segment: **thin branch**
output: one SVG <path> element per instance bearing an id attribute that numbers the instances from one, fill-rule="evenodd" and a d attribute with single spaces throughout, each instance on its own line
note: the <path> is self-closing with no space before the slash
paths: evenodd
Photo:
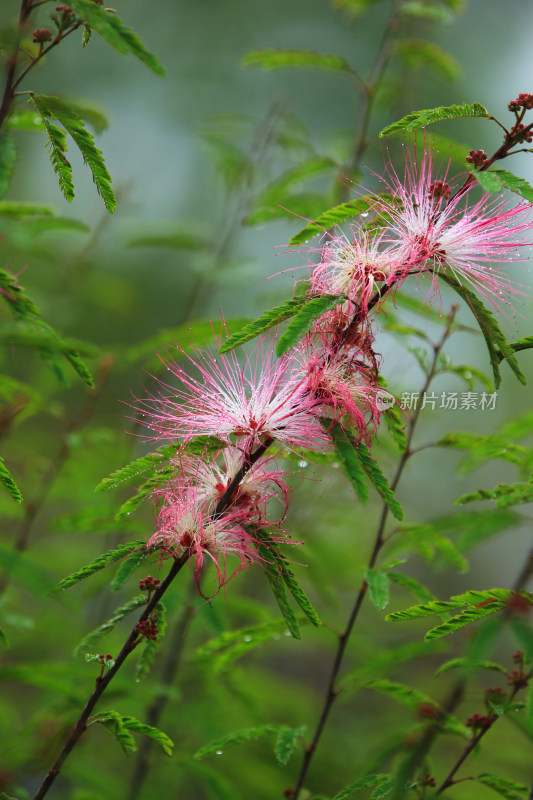
<path id="1" fill-rule="evenodd" d="M 113 666 L 107 673 L 97 679 L 95 687 L 72 730 L 65 744 L 50 769 L 33 799 L 40 800 L 45 797 L 58 775 L 65 761 L 86 729 L 88 720 L 95 706 L 107 687 L 138 642 L 137 625 L 147 620 L 177 575 L 190 557 L 190 549 L 182 555 L 175 559 L 167 575 L 153 595 L 130 633 L 117 657 Z M 244 462 L 240 469 L 218 502 L 212 515 L 212 519 L 218 519 L 229 506 L 236 490 L 242 480 L 251 468 L 263 455 L 273 442 L 272 438 L 266 438 Z"/>
<path id="2" fill-rule="evenodd" d="M 13 98 L 13 94 L 15 83 L 15 74 L 18 62 L 23 27 L 28 17 L 32 10 L 32 5 L 31 0 L 21 0 L 18 23 L 18 30 L 14 48 L 8 59 L 7 64 L 6 80 L 3 94 L 0 106 L 0 128 L 1 128 L 9 112 Z"/>
<path id="3" fill-rule="evenodd" d="M 337 695 L 336 682 L 338 674 L 342 665 L 346 648 L 368 589 L 368 584 L 365 579 L 361 584 L 344 631 L 339 636 L 339 641 L 329 679 L 321 714 L 311 742 L 306 748 L 300 771 L 297 780 L 295 788 L 291 796 L 291 800 L 297 800 L 302 789 L 310 766 L 325 727 L 334 702 Z M 439 356 L 447 340 L 452 333 L 454 320 L 459 307 L 454 305 L 448 316 L 448 324 L 439 342 L 435 344 L 433 358 L 421 392 L 426 392 L 430 385 L 435 373 Z M 406 465 L 412 454 L 410 447 L 419 419 L 421 408 L 417 407 L 409 423 L 406 448 L 401 457 L 395 474 L 391 484 L 393 491 L 397 488 Z M 388 506 L 383 502 L 373 548 L 367 565 L 369 569 L 375 565 L 381 550 L 385 543 L 384 532 L 389 513 Z"/>

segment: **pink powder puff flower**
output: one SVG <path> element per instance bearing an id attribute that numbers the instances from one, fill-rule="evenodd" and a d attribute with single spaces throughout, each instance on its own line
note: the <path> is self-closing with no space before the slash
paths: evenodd
<path id="1" fill-rule="evenodd" d="M 177 389 L 160 381 L 167 394 L 160 393 L 144 401 L 144 405 L 149 408 L 150 426 L 155 432 L 154 438 L 181 438 L 187 440 L 199 435 L 212 435 L 230 444 L 232 435 L 236 437 L 240 448 L 247 453 L 262 442 L 271 438 L 283 445 L 316 449 L 325 446 L 328 440 L 313 413 L 317 400 L 310 394 L 306 383 L 298 373 L 290 353 L 274 361 L 271 344 L 263 338 L 258 340 L 254 351 L 246 357 L 244 366 L 240 365 L 234 352 L 216 357 L 209 352 L 199 352 L 196 359 L 186 356 L 199 376 L 191 376 L 174 361 L 165 362 L 170 372 L 181 380 L 183 388 Z"/>
<path id="2" fill-rule="evenodd" d="M 373 384 L 370 378 L 370 370 L 358 358 L 358 353 L 347 351 L 325 356 L 319 351 L 314 353 L 308 351 L 304 364 L 310 389 L 321 403 L 321 413 L 325 416 L 331 416 L 334 421 L 340 421 L 357 430 L 359 437 L 370 443 L 370 436 L 378 427 L 380 415 L 380 407 L 377 403 L 378 393 L 382 394 L 380 387 Z"/>
<path id="3" fill-rule="evenodd" d="M 267 525 L 267 503 L 274 498 L 280 499 L 283 507 L 283 519 L 287 512 L 290 492 L 284 478 L 289 474 L 285 471 L 271 468 L 276 456 L 264 457 L 251 467 L 237 487 L 231 506 L 246 511 L 250 519 L 261 525 Z M 212 512 L 243 465 L 245 459 L 243 453 L 236 447 L 229 446 L 222 451 L 223 465 L 218 464 L 216 460 L 210 462 L 200 461 L 196 468 L 195 480 L 198 496 L 205 505 L 207 511 Z"/>
<path id="4" fill-rule="evenodd" d="M 382 209 L 391 219 L 382 240 L 398 248 L 405 266 L 390 276 L 392 281 L 399 281 L 416 272 L 438 277 L 440 269 L 450 272 L 461 284 L 470 284 L 491 305 L 497 309 L 513 294 L 523 294 L 505 274 L 498 273 L 493 265 L 526 260 L 516 257 L 517 248 L 532 244 L 518 241 L 517 234 L 533 229 L 532 205 L 523 201 L 511 207 L 506 200 L 492 200 L 486 195 L 472 205 L 468 205 L 468 192 L 476 183 L 456 190 L 447 183 L 449 165 L 439 180 L 434 173 L 433 157 L 430 148 L 426 145 L 420 165 L 416 164 L 414 156 L 408 155 L 406 159 L 405 177 L 401 181 L 389 163 L 388 169 L 390 189 L 401 202 L 392 204 L 382 199 Z"/>
<path id="5" fill-rule="evenodd" d="M 404 257 L 405 253 L 396 247 L 384 246 L 382 242 L 383 232 L 379 232 L 371 238 L 367 232 L 352 224 L 350 238 L 340 228 L 336 235 L 327 239 L 322 249 L 320 263 L 312 270 L 310 288 L 312 294 L 345 294 L 352 303 L 366 314 L 369 303 L 374 296 L 380 294 L 380 284 L 388 285 L 392 275 L 396 275 L 404 265 L 398 261 L 399 256 Z"/>

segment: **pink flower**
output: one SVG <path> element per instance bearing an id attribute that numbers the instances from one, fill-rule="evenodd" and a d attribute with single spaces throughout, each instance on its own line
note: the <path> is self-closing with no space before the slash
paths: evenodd
<path id="1" fill-rule="evenodd" d="M 364 438 L 369 444 L 371 434 L 376 430 L 379 423 L 380 409 L 377 404 L 377 393 L 382 391 L 379 386 L 372 383 L 372 370 L 361 361 L 359 352 L 351 350 L 340 351 L 333 355 L 324 353 L 319 350 L 315 352 L 311 349 L 311 341 L 308 340 L 304 365 L 310 390 L 321 404 L 321 414 L 357 430 L 360 438 Z"/>
<path id="2" fill-rule="evenodd" d="M 518 241 L 517 235 L 525 231 L 531 231 L 533 224 L 530 204 L 523 201 L 511 207 L 506 200 L 492 200 L 486 195 L 472 205 L 468 205 L 468 194 L 474 183 L 462 190 L 447 184 L 449 165 L 440 179 L 435 175 L 431 151 L 426 145 L 420 165 L 415 164 L 414 156 L 407 156 L 404 180 L 400 180 L 389 163 L 389 187 L 399 202 L 382 201 L 382 210 L 391 218 L 386 232 L 383 232 L 383 242 L 398 249 L 398 260 L 405 265 L 390 275 L 393 281 L 400 281 L 415 273 L 424 273 L 434 279 L 442 269 L 452 275 L 462 284 L 470 284 L 492 307 L 499 308 L 512 294 L 522 294 L 505 273 L 497 272 L 494 265 L 525 260 L 516 257 L 517 249 L 531 244 Z"/>
<path id="3" fill-rule="evenodd" d="M 186 440 L 198 435 L 213 435 L 230 444 L 232 436 L 236 437 L 240 448 L 247 453 L 262 442 L 270 438 L 286 446 L 313 448 L 323 447 L 327 438 L 313 413 L 317 400 L 309 393 L 306 383 L 298 373 L 290 354 L 274 361 L 271 347 L 264 338 L 259 339 L 252 354 L 245 358 L 244 366 L 240 365 L 234 351 L 227 355 L 215 356 L 208 352 L 199 352 L 196 360 L 187 356 L 196 373 L 193 377 L 174 361 L 165 362 L 168 368 L 181 382 L 183 388 L 175 389 L 167 384 L 160 383 L 166 391 L 143 402 L 149 408 L 150 426 L 155 432 L 155 438 L 182 438 Z"/>

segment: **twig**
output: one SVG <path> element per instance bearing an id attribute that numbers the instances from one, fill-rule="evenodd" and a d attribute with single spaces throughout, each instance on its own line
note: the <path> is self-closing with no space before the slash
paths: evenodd
<path id="1" fill-rule="evenodd" d="M 86 729 L 88 719 L 101 696 L 128 656 L 134 648 L 138 641 L 137 625 L 147 620 L 181 569 L 189 559 L 190 553 L 188 549 L 183 555 L 175 559 L 166 577 L 152 596 L 131 632 L 117 657 L 113 666 L 107 673 L 97 679 L 95 687 L 60 753 L 54 762 L 33 799 L 40 800 L 45 797 L 58 775 L 65 761 Z M 216 519 L 222 515 L 232 501 L 235 492 L 240 483 L 251 468 L 264 454 L 274 441 L 270 438 L 266 438 L 244 462 L 235 477 L 231 482 L 215 507 L 212 519 Z"/>
<path id="2" fill-rule="evenodd" d="M 299 793 L 302 789 L 310 766 L 330 713 L 337 694 L 336 682 L 343 660 L 347 644 L 357 619 L 361 607 L 368 589 L 368 584 L 365 579 L 361 584 L 346 626 L 344 630 L 339 636 L 339 641 L 330 676 L 320 717 L 310 744 L 306 748 L 300 771 L 295 788 L 291 796 L 291 800 L 298 800 Z M 424 385 L 421 391 L 426 392 L 435 374 L 440 353 L 451 333 L 458 306 L 453 306 L 448 316 L 448 324 L 440 340 L 434 346 L 434 352 L 432 362 L 428 371 Z M 410 447 L 422 408 L 418 406 L 410 420 L 407 438 L 406 448 L 401 457 L 391 485 L 393 491 L 397 488 L 406 465 L 412 454 Z M 388 507 L 384 502 L 379 520 L 373 549 L 368 562 L 368 569 L 373 567 L 385 542 L 384 533 L 389 511 Z"/>
<path id="3" fill-rule="evenodd" d="M 31 0 L 21 0 L 18 23 L 18 31 L 13 51 L 8 59 L 7 66 L 6 80 L 2 100 L 0 104 L 0 128 L 1 128 L 8 113 L 12 102 L 15 83 L 15 74 L 17 66 L 22 35 L 22 29 L 28 17 L 32 10 L 32 5 Z"/>

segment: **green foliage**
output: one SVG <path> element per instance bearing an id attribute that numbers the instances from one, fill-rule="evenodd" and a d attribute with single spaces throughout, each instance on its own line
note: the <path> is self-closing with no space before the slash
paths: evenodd
<path id="1" fill-rule="evenodd" d="M 147 554 L 143 551 L 135 551 L 121 562 L 111 583 L 111 589 L 114 591 L 119 591 L 130 576 L 140 565 L 144 560 Z"/>
<path id="2" fill-rule="evenodd" d="M 276 723 L 271 723 L 237 731 L 220 738 L 203 747 L 196 752 L 193 757 L 196 760 L 200 760 L 206 756 L 215 753 L 221 753 L 229 747 L 257 740 L 273 734 L 278 734 L 280 730 L 286 727 Z"/>
<path id="3" fill-rule="evenodd" d="M 366 686 L 366 688 L 377 691 L 406 706 L 416 713 L 419 713 L 421 707 L 432 708 L 434 716 L 432 718 L 438 721 L 442 731 L 462 736 L 466 738 L 469 733 L 468 728 L 451 715 L 443 711 L 438 704 L 429 696 L 419 691 L 400 683 L 391 681 L 384 679 L 370 681 Z"/>
<path id="4" fill-rule="evenodd" d="M 30 217 L 40 216 L 45 217 L 53 217 L 54 211 L 52 207 L 48 205 L 19 201 L 6 201 L 2 200 L 0 203 L 0 217 L 18 220 Z"/>
<path id="5" fill-rule="evenodd" d="M 352 18 L 356 18 L 369 9 L 383 0 L 334 0 L 334 5 L 339 8 L 346 10 Z"/>
<path id="6" fill-rule="evenodd" d="M 332 309 L 337 305 L 345 301 L 346 297 L 343 295 L 322 295 L 322 296 L 311 298 L 300 308 L 292 318 L 283 334 L 279 337 L 276 347 L 276 352 L 278 356 L 282 356 L 295 346 L 300 338 L 310 329 L 314 321 L 323 314 Z"/>
<path id="7" fill-rule="evenodd" d="M 452 276 L 440 271 L 439 275 L 440 279 L 445 281 L 468 305 L 476 318 L 486 342 L 493 371 L 495 385 L 497 389 L 502 381 L 499 367 L 500 360 L 505 359 L 520 382 L 525 385 L 526 380 L 518 364 L 512 348 L 507 341 L 493 314 L 470 289 L 462 285 Z"/>
<path id="8" fill-rule="evenodd" d="M 154 662 L 159 645 L 167 630 L 167 615 L 165 603 L 159 602 L 155 608 L 155 612 L 157 616 L 157 621 L 158 635 L 156 639 L 144 639 L 143 647 L 139 661 L 136 670 L 135 679 L 138 683 L 145 678 L 149 672 Z"/>
<path id="9" fill-rule="evenodd" d="M 22 495 L 10 471 L 5 465 L 4 459 L 0 457 L 0 482 L 11 496 L 17 503 L 21 503 L 23 499 Z"/>
<path id="10" fill-rule="evenodd" d="M 109 710 L 92 716 L 89 724 L 100 723 L 111 732 L 125 751 L 137 751 L 137 746 L 133 737 L 129 731 L 131 730 L 142 734 L 154 740 L 161 748 L 166 755 L 172 756 L 174 744 L 168 736 L 158 729 L 140 722 L 136 719 L 129 716 L 124 716 L 113 710 Z"/>
<path id="11" fill-rule="evenodd" d="M 398 537 L 395 549 L 401 549 L 404 541 L 408 542 L 409 546 L 420 553 L 425 560 L 432 562 L 437 555 L 463 573 L 468 570 L 468 562 L 460 551 L 449 537 L 443 535 L 439 530 L 439 521 L 434 525 L 430 523 L 425 524 L 402 526 L 397 531 Z"/>
<path id="12" fill-rule="evenodd" d="M 408 0 L 408 2 L 404 2 L 402 6 L 402 15 L 416 19 L 426 20 L 438 23 L 447 23 L 451 21 L 452 17 L 449 11 L 445 8 L 425 2 L 418 2 L 415 0 Z"/>
<path id="13" fill-rule="evenodd" d="M 412 661 L 421 656 L 429 656 L 442 651 L 442 644 L 438 642 L 429 643 L 422 641 L 417 641 L 397 645 L 391 649 L 375 653 L 374 650 L 364 659 L 359 667 L 342 675 L 340 686 L 344 697 L 347 694 L 351 695 L 354 691 L 366 686 L 369 680 L 373 680 L 382 675 L 386 675 L 401 664 Z"/>
<path id="14" fill-rule="evenodd" d="M 221 674 L 237 660 L 265 642 L 273 639 L 277 639 L 285 632 L 287 627 L 284 619 L 277 619 L 256 625 L 243 627 L 233 631 L 226 631 L 219 636 L 210 640 L 197 650 L 197 656 L 204 662 L 206 666 L 215 676 Z"/>
<path id="15" fill-rule="evenodd" d="M 399 586 L 407 591 L 424 603 L 428 602 L 435 599 L 433 594 L 422 584 L 416 579 L 403 573 L 396 572 L 391 570 L 388 574 L 389 581 Z"/>
<path id="16" fill-rule="evenodd" d="M 508 800 L 524 800 L 529 790 L 527 786 L 489 773 L 482 773 L 475 777 L 475 780 L 492 789 L 498 794 Z"/>
<path id="17" fill-rule="evenodd" d="M 472 170 L 472 173 L 484 190 L 490 193 L 496 193 L 507 189 L 521 196 L 529 202 L 533 202 L 533 188 L 526 180 L 515 175 L 505 170 L 499 169 L 481 170 Z"/>
<path id="18" fill-rule="evenodd" d="M 76 656 L 93 651 L 95 647 L 105 635 L 111 631 L 125 618 L 134 611 L 142 607 L 146 604 L 146 596 L 143 594 L 134 598 L 114 611 L 112 617 L 97 628 L 85 636 L 77 646 L 74 653 Z"/>
<path id="19" fill-rule="evenodd" d="M 19 582 L 34 595 L 39 598 L 46 594 L 51 589 L 51 580 L 40 564 L 35 564 L 28 555 L 5 545 L 0 545 L 0 570 L 6 573 L 10 578 Z"/>
<path id="20" fill-rule="evenodd" d="M 523 350 L 529 349 L 533 348 L 533 336 L 528 336 L 516 341 L 510 345 L 512 349 L 516 352 Z"/>
<path id="21" fill-rule="evenodd" d="M 488 460 L 500 459 L 516 465 L 522 467 L 527 457 L 528 452 L 527 448 L 513 443 L 510 438 L 499 433 L 484 435 L 467 432 L 453 432 L 442 437 L 438 442 L 438 446 L 467 451 L 470 455 L 464 466 L 463 472 L 473 468 Z"/>
<path id="22" fill-rule="evenodd" d="M 455 118 L 468 117 L 482 117 L 487 118 L 490 116 L 485 108 L 478 103 L 443 106 L 431 109 L 427 109 L 414 112 L 406 116 L 400 120 L 384 128 L 379 135 L 383 137 L 399 131 L 403 131 L 408 133 L 430 124 L 443 120 Z"/>
<path id="23" fill-rule="evenodd" d="M 471 659 L 464 657 L 459 657 L 450 660 L 441 665 L 435 673 L 436 677 L 445 672 L 457 668 L 464 668 L 469 670 L 476 669 L 481 669 L 498 672 L 507 676 L 508 671 L 505 667 L 495 662 L 483 660 L 484 661 L 472 661 Z"/>
<path id="24" fill-rule="evenodd" d="M 11 135 L 4 132 L 0 134 L 0 197 L 4 196 L 8 189 L 10 184 L 12 175 L 17 159 L 17 151 L 15 143 Z"/>
<path id="25" fill-rule="evenodd" d="M 286 766 L 303 736 L 305 735 L 306 727 L 302 726 L 294 729 L 286 726 L 282 726 L 279 731 L 275 744 L 274 751 L 277 762 L 282 766 Z"/>
<path id="26" fill-rule="evenodd" d="M 95 492 L 101 492 L 113 490 L 125 483 L 130 481 L 134 478 L 147 473 L 151 475 L 154 474 L 159 466 L 166 464 L 174 457 L 179 450 L 181 445 L 170 445 L 159 448 L 156 452 L 150 453 L 137 459 L 125 466 L 115 471 L 109 476 L 103 479 L 97 486 Z M 202 437 L 206 439 L 209 437 Z"/>
<path id="27" fill-rule="evenodd" d="M 82 154 L 84 161 L 89 167 L 98 192 L 101 196 L 108 211 L 112 214 L 116 207 L 116 199 L 111 186 L 111 179 L 101 152 L 96 146 L 92 135 L 86 128 L 84 122 L 75 109 L 59 98 L 51 96 L 31 94 L 30 98 L 42 118 L 49 136 L 50 155 L 53 166 L 59 178 L 60 187 L 66 199 L 70 202 L 74 197 L 74 186 L 71 179 L 72 168 L 65 155 L 67 149 L 65 135 L 59 128 L 50 122 L 51 118 L 58 120 L 72 138 Z M 94 7 L 100 8 L 88 0 L 83 0 Z"/>
<path id="28" fill-rule="evenodd" d="M 335 206 L 322 213 L 291 238 L 289 242 L 291 246 L 302 244 L 317 235 L 322 234 L 333 227 L 362 214 L 368 213 L 376 209 L 376 199 L 372 197 L 363 197 L 347 202 Z M 377 195 L 387 200 L 388 195 Z"/>
<path id="29" fill-rule="evenodd" d="M 291 634 L 294 638 L 301 639 L 298 621 L 294 612 L 291 607 L 285 589 L 285 585 L 300 608 L 312 624 L 318 627 L 321 625 L 320 619 L 308 598 L 290 569 L 287 561 L 276 545 L 269 532 L 265 529 L 254 531 L 259 555 L 262 560 L 262 565 L 273 593 Z"/>
<path id="30" fill-rule="evenodd" d="M 245 66 L 257 66 L 267 70 L 289 68 L 311 68 L 325 70 L 331 70 L 351 73 L 352 69 L 346 59 L 336 55 L 325 54 L 303 50 L 286 50 L 264 49 L 250 52 L 242 58 L 241 63 Z"/>
<path id="31" fill-rule="evenodd" d="M 369 595 L 372 603 L 378 610 L 382 610 L 386 608 L 389 602 L 389 580 L 388 575 L 373 568 L 367 568 L 365 575 L 365 579 L 368 585 Z"/>
<path id="32" fill-rule="evenodd" d="M 209 240 L 204 237 L 199 236 L 186 230 L 163 234 L 146 234 L 135 237 L 129 241 L 129 247 L 156 247 L 183 250 L 201 251 L 206 249 L 209 245 Z"/>
<path id="33" fill-rule="evenodd" d="M 533 476 L 529 483 L 501 484 L 497 485 L 491 490 L 487 490 L 481 489 L 477 491 L 463 495 L 456 500 L 456 503 L 460 505 L 483 500 L 488 500 L 493 501 L 498 508 L 506 508 L 510 506 L 518 505 L 528 503 L 533 501 Z"/>
<path id="34" fill-rule="evenodd" d="M 331 437 L 335 446 L 336 450 L 346 473 L 355 491 L 357 496 L 362 503 L 366 503 L 369 497 L 369 493 L 364 471 L 360 460 L 357 455 L 353 440 L 338 423 L 332 424 L 328 421 L 324 421 L 324 427 Z"/>
<path id="35" fill-rule="evenodd" d="M 388 481 L 375 460 L 371 455 L 366 445 L 361 441 L 355 447 L 355 451 L 367 476 L 373 484 L 376 489 L 393 515 L 397 520 L 402 520 L 404 515 L 402 507 L 396 498 L 392 489 Z"/>
<path id="36" fill-rule="evenodd" d="M 142 540 L 124 544 L 101 555 L 91 562 L 62 580 L 59 583 L 54 589 L 52 593 L 55 594 L 83 580 L 101 570 L 109 564 L 126 557 L 135 550 L 144 548 L 145 542 Z"/>
<path id="37" fill-rule="evenodd" d="M 145 501 L 151 498 L 156 488 L 163 485 L 173 476 L 174 470 L 173 465 L 164 466 L 142 484 L 134 495 L 126 500 L 119 508 L 115 515 L 115 520 L 120 521 L 126 519 L 132 513 L 138 509 Z"/>
<path id="38" fill-rule="evenodd" d="M 154 372 L 164 364 L 163 360 L 158 356 L 154 356 L 154 351 L 170 350 L 174 360 L 182 358 L 185 353 L 207 343 L 213 342 L 214 336 L 217 340 L 216 334 L 212 322 L 201 320 L 197 320 L 182 324 L 174 328 L 167 328 L 131 347 L 126 350 L 125 357 L 128 361 L 136 362 L 150 356 L 151 360 L 147 362 L 146 367 Z M 224 332 L 231 335 L 240 331 L 250 320 L 241 318 L 224 321 Z"/>
<path id="39" fill-rule="evenodd" d="M 369 774 L 345 787 L 338 793 L 334 796 L 333 800 L 346 800 L 356 793 L 358 793 L 364 789 L 378 787 L 378 788 L 389 782 L 391 776 L 387 774 Z"/>
<path id="40" fill-rule="evenodd" d="M 396 43 L 396 54 L 409 71 L 428 68 L 448 81 L 455 81 L 460 76 L 460 68 L 457 60 L 440 47 L 431 42 L 418 40 L 402 39 Z"/>
<path id="41" fill-rule="evenodd" d="M 126 55 L 130 53 L 159 75 L 164 75 L 165 71 L 156 56 L 147 50 L 139 36 L 132 30 L 125 27 L 117 13 L 112 9 L 108 9 L 89 0 L 72 0 L 70 6 L 79 16 L 90 29 L 94 29 L 113 48 L 120 53 Z"/>
<path id="42" fill-rule="evenodd" d="M 295 298 L 287 301 L 283 304 L 267 311 L 259 318 L 245 325 L 239 330 L 232 334 L 228 338 L 219 348 L 219 353 L 223 354 L 246 342 L 251 340 L 264 333 L 273 327 L 294 316 L 309 302 L 307 298 Z"/>
<path id="43" fill-rule="evenodd" d="M 4 630 L 0 628 L 0 641 L 3 645 L 4 647 L 8 648 L 9 646 L 9 642 L 6 634 Z"/>

